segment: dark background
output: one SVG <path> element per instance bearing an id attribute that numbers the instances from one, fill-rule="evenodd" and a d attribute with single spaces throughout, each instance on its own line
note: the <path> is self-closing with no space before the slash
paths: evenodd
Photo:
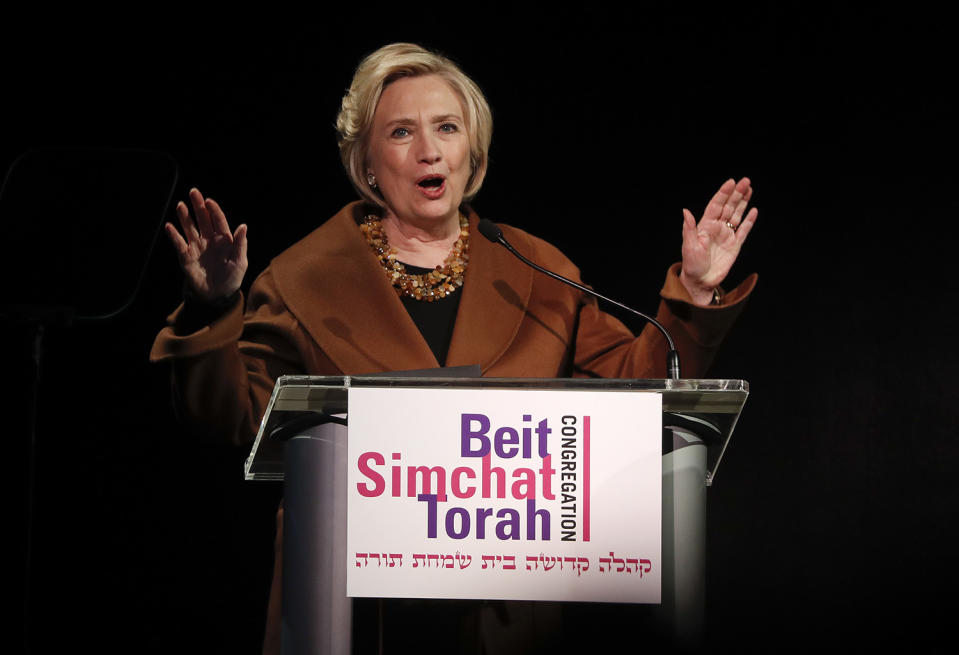
<path id="1" fill-rule="evenodd" d="M 475 206 L 481 214 L 524 227 L 561 247 L 603 293 L 652 310 L 665 268 L 679 256 L 682 207 L 699 212 L 724 178 L 749 175 L 760 219 L 729 279 L 735 283 L 757 270 L 760 284 L 710 374 L 750 381 L 751 398 L 709 496 L 708 637 L 712 647 L 787 650 L 839 643 L 931 650 L 949 636 L 957 578 L 954 551 L 959 456 L 952 374 L 956 367 L 954 295 L 956 106 L 948 20 L 914 3 L 893 9 L 783 3 L 758 9 L 724 8 L 704 15 L 685 8 L 502 10 L 471 18 L 434 6 L 367 7 L 317 23 L 293 13 L 238 21 L 187 14 L 164 22 L 152 16 L 13 16 L 0 27 L 2 65 L 0 163 L 6 169 L 23 151 L 40 146 L 144 147 L 170 153 L 179 166 L 178 199 L 193 185 L 220 201 L 234 224 L 249 223 L 252 273 L 355 196 L 339 166 L 332 123 L 353 69 L 363 55 L 388 42 L 408 39 L 452 56 L 484 88 L 495 113 L 490 173 Z M 101 652 L 258 652 L 271 565 L 277 485 L 242 481 L 245 450 L 205 443 L 177 426 L 170 407 L 166 371 L 146 362 L 152 339 L 179 298 L 181 281 L 169 245 L 160 240 L 148 258 L 144 285 L 128 312 L 104 324 L 53 328 L 47 334 L 39 417 L 30 638 L 37 653 L 85 643 Z M 8 540 L 20 549 L 9 560 L 8 597 L 22 598 L 25 467 L 31 369 L 29 329 L 3 321 L 3 360 Z M 104 257 L 129 245 L 128 233 L 153 234 L 162 216 L 145 215 L 104 230 Z M 4 241 L 3 258 L 30 273 L 38 245 Z M 69 223 L 98 225 L 93 216 L 65 216 L 48 227 L 53 236 Z M 21 641 L 22 619 L 7 633 L 12 653 Z"/>

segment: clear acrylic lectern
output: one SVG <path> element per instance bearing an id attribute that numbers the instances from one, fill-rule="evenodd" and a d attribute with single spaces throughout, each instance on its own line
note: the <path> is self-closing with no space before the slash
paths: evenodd
<path id="1" fill-rule="evenodd" d="M 659 615 L 678 646 L 692 648 L 702 645 L 704 627 L 706 486 L 711 485 L 748 395 L 748 384 L 742 380 L 530 379 L 355 376 L 311 377 L 286 375 L 277 382 L 245 469 L 248 480 L 285 480 L 282 637 L 284 653 L 349 653 L 351 649 L 351 601 L 346 595 L 347 450 L 348 390 L 359 386 L 380 388 L 620 391 L 662 395 L 663 433 L 647 437 L 663 440 L 662 495 L 662 603 Z"/>

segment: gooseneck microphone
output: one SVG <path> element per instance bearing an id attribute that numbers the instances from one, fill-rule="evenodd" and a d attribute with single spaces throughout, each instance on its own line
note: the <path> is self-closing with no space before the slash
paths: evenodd
<path id="1" fill-rule="evenodd" d="M 670 379 L 676 380 L 680 379 L 680 370 L 679 355 L 672 338 L 662 324 L 648 315 L 602 295 L 585 286 L 571 280 L 546 269 L 531 261 L 518 252 L 504 237 L 501 229 L 489 219 L 483 218 L 478 225 L 479 232 L 491 242 L 501 244 L 511 253 L 524 263 L 536 270 L 554 279 L 639 316 L 655 326 L 662 333 L 668 344 L 667 363 L 668 375 Z"/>

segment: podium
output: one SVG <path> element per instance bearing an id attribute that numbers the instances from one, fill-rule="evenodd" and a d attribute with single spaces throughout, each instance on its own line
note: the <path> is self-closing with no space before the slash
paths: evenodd
<path id="1" fill-rule="evenodd" d="M 661 603 L 656 609 L 657 620 L 676 647 L 694 650 L 703 645 L 705 615 L 705 545 L 706 489 L 713 481 L 748 395 L 748 383 L 740 380 L 554 379 L 349 376 L 314 377 L 288 376 L 278 379 L 244 472 L 248 480 L 284 480 L 283 623 L 283 653 L 351 653 L 352 603 L 347 594 L 347 502 L 349 395 L 351 389 L 473 390 L 627 392 L 631 394 L 659 394 L 662 408 L 662 434 L 641 435 L 642 439 L 662 440 L 662 528 Z M 497 636 L 485 635 L 494 643 Z"/>

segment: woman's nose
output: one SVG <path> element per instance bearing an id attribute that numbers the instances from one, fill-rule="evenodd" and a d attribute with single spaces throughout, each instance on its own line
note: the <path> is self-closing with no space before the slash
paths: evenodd
<path id="1" fill-rule="evenodd" d="M 440 160 L 442 156 L 436 137 L 430 133 L 421 133 L 417 141 L 417 160 L 424 163 L 433 164 Z"/>

